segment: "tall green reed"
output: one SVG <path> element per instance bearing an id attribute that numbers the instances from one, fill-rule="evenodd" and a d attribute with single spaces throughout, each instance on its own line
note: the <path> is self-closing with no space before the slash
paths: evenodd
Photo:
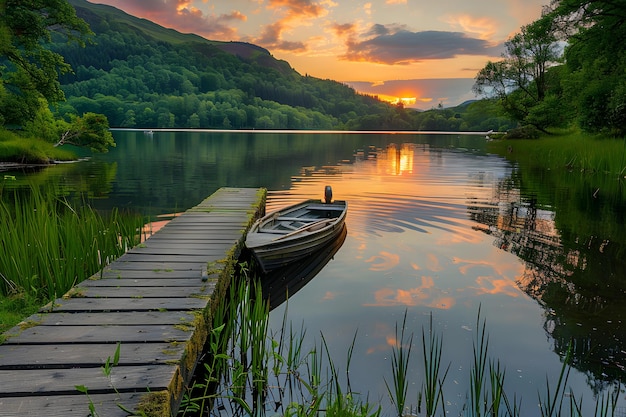
<path id="1" fill-rule="evenodd" d="M 491 417 L 504 416 L 515 417 L 521 415 L 515 397 L 512 405 L 504 390 L 505 370 L 501 368 L 499 360 L 489 359 L 488 353 L 489 341 L 489 336 L 486 332 L 486 319 L 481 319 L 481 308 L 479 307 L 477 315 L 475 337 L 473 341 L 473 359 L 470 371 L 470 378 L 468 398 L 469 403 L 466 409 L 466 416 L 476 417 L 491 416 Z"/>
<path id="2" fill-rule="evenodd" d="M 3 243 L 0 247 L 0 295 L 6 296 L 19 292 L 25 292 L 43 301 L 51 300 L 65 293 L 75 284 L 91 276 L 139 242 L 139 231 L 143 222 L 142 217 L 114 210 L 106 216 L 100 214 L 83 201 L 71 201 L 56 196 L 54 190 L 33 187 L 29 190 L 11 191 L 3 190 L 0 200 L 0 239 Z"/>
<path id="3" fill-rule="evenodd" d="M 378 417 L 380 409 L 360 400 L 359 395 L 350 391 L 349 372 L 346 368 L 347 390 L 340 381 L 340 372 L 331 359 L 325 339 L 307 350 L 304 346 L 305 329 L 295 330 L 287 321 L 286 313 L 278 333 L 270 333 L 268 324 L 269 316 L 269 305 L 263 297 L 261 285 L 245 278 L 237 284 L 231 284 L 231 289 L 222 306 L 218 307 L 213 320 L 215 329 L 210 333 L 208 359 L 204 365 L 204 375 L 188 389 L 181 404 L 179 415 L 196 417 L 222 411 L 229 416 L 263 416 L 267 415 L 304 416 L 315 416 L 322 413 L 328 416 L 365 416 Z M 347 362 L 350 362 L 355 340 L 348 350 Z"/>
<path id="4" fill-rule="evenodd" d="M 413 342 L 413 334 L 407 337 L 405 334 L 407 314 L 406 310 L 400 327 L 396 323 L 396 342 L 392 349 L 391 361 L 392 365 L 392 388 L 385 379 L 385 385 L 398 416 L 400 417 L 404 415 L 409 383 L 409 364 Z"/>
<path id="5" fill-rule="evenodd" d="M 442 359 L 443 336 L 435 333 L 433 326 L 433 317 L 430 313 L 429 321 L 428 340 L 426 337 L 424 328 L 422 328 L 422 339 L 424 371 L 424 381 L 422 389 L 418 397 L 418 411 L 421 411 L 421 399 L 424 398 L 426 416 L 430 417 L 435 415 L 437 407 L 440 406 L 443 415 L 446 415 L 443 386 L 450 366 L 450 363 L 442 373 L 441 363 Z"/>

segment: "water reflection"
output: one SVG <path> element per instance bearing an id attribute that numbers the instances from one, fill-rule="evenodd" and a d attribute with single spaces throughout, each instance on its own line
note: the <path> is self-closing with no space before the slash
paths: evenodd
<path id="1" fill-rule="evenodd" d="M 281 268 L 271 271 L 262 278 L 263 296 L 269 300 L 271 311 L 279 306 L 289 298 L 294 295 L 316 276 L 333 258 L 345 241 L 347 234 L 347 228 L 345 224 L 342 230 L 335 240 L 311 254 L 305 260 L 285 266 Z"/>
<path id="2" fill-rule="evenodd" d="M 64 191 L 81 190 L 92 195 L 100 208 L 128 207 L 150 216 L 181 211 L 193 206 L 220 187 L 268 187 L 268 212 L 308 198 L 321 198 L 325 184 L 331 184 L 336 198 L 349 200 L 348 233 L 340 249 L 318 274 L 296 293 L 290 290 L 289 319 L 305 322 L 309 334 L 323 334 L 339 365 L 357 328 L 359 335 L 350 372 L 360 391 L 372 393 L 369 398 L 385 402 L 388 394 L 381 377 L 390 378 L 388 359 L 397 321 L 408 311 L 410 330 L 418 334 L 431 312 L 444 336 L 444 359 L 451 362 L 448 401 L 461 409 L 465 399 L 472 346 L 471 339 L 479 304 L 487 319 L 492 357 L 500 359 L 509 376 L 509 390 L 533 404 L 547 377 L 559 376 L 563 354 L 572 339 L 576 368 L 569 380 L 575 394 L 584 396 L 586 404 L 592 404 L 594 394 L 613 381 L 624 381 L 625 351 L 626 248 L 625 201 L 615 179 L 605 185 L 577 184 L 572 176 L 555 181 L 557 174 L 533 176 L 484 151 L 484 139 L 474 137 L 358 134 L 180 133 L 154 132 L 152 138 L 140 133 L 114 132 L 118 146 L 108 154 L 93 157 L 88 163 L 55 167 L 30 176 L 30 181 L 57 182 Z M 419 364 L 412 364 L 413 392 L 421 385 Z M 272 313 L 282 322 L 284 303 Z M 606 190 L 618 187 L 610 199 Z"/>
<path id="3" fill-rule="evenodd" d="M 494 160 L 477 156 L 469 162 L 454 151 L 433 148 L 426 144 L 407 143 L 398 145 L 391 143 L 384 147 L 358 150 L 351 161 L 344 161 L 333 169 L 309 166 L 293 179 L 292 190 L 270 193 L 268 204 L 280 207 L 312 192 L 312 185 L 332 181 L 336 194 L 351 201 L 349 220 L 353 257 L 349 262 L 354 274 L 363 278 L 365 270 L 382 278 L 373 286 L 371 296 L 360 296 L 362 308 L 388 309 L 401 306 L 408 308 L 447 310 L 464 309 L 480 300 L 501 315 L 502 309 L 493 308 L 486 297 L 519 301 L 524 306 L 524 293 L 537 301 L 542 309 L 542 330 L 550 337 L 552 350 L 562 359 L 571 340 L 574 351 L 573 366 L 584 374 L 593 394 L 597 394 L 616 381 L 624 381 L 623 306 L 613 298 L 603 298 L 597 278 L 592 288 L 581 291 L 577 283 L 582 272 L 590 269 L 591 252 L 604 253 L 610 246 L 604 241 L 594 249 L 593 245 L 577 244 L 575 251 L 564 241 L 555 221 L 556 214 L 552 205 L 540 204 L 537 197 L 515 182 L 515 173 Z M 521 375 L 527 372 L 535 347 L 528 349 L 525 355 L 512 347 L 498 351 L 497 355 L 522 354 L 521 361 L 507 359 Z M 339 285 L 334 291 L 331 287 L 319 292 L 319 301 L 311 303 L 319 308 L 333 301 L 340 303 L 346 300 Z M 393 334 L 393 326 L 374 320 L 372 336 L 389 341 Z M 381 341 L 367 345 L 366 355 L 387 351 L 389 343 Z M 558 373 L 558 361 L 529 378 L 538 379 Z M 529 337 L 529 332 L 514 330 L 512 340 Z M 504 326 L 522 327 L 522 315 Z M 487 241 L 495 249 L 490 252 L 480 249 Z M 416 244 L 420 234 L 429 241 L 427 245 Z M 502 254 L 512 254 L 524 262 L 519 264 Z M 517 309 L 508 301 L 499 301 L 513 311 Z M 454 271 L 468 280 L 458 281 L 454 276 Z M 618 288 L 606 284 L 609 294 Z M 460 328 L 472 329 L 471 321 Z M 401 238 L 409 233 L 413 238 Z"/>
<path id="4" fill-rule="evenodd" d="M 512 178 L 507 178 L 499 182 L 493 199 L 489 201 L 469 201 L 468 210 L 471 218 L 479 224 L 474 228 L 494 237 L 494 245 L 519 257 L 525 264 L 524 272 L 515 283 L 527 294 L 538 301 L 545 311 L 543 329 L 553 340 L 553 349 L 561 357 L 565 356 L 570 345 L 573 350 L 572 365 L 587 375 L 589 384 L 595 394 L 601 392 L 609 385 L 626 382 L 626 329 L 624 325 L 626 318 L 626 308 L 622 302 L 626 287 L 624 280 L 606 280 L 612 274 L 626 278 L 625 263 L 611 251 L 615 250 L 622 251 L 616 243 L 611 244 L 607 239 L 579 236 L 562 236 L 557 227 L 552 207 L 539 207 L 536 196 L 522 196 Z"/>

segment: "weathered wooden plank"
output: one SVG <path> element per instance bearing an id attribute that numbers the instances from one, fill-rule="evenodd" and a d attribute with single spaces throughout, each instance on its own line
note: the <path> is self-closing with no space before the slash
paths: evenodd
<path id="1" fill-rule="evenodd" d="M 225 242 L 232 243 L 237 242 L 239 237 L 243 234 L 242 232 L 236 233 L 230 230 L 222 230 L 220 235 L 218 236 L 211 237 L 201 231 L 190 232 L 179 230 L 170 231 L 160 230 L 159 233 L 150 238 L 152 241 L 167 240 L 176 240 L 180 241 L 187 240 L 194 243 L 199 244 L 215 242 Z"/>
<path id="2" fill-rule="evenodd" d="M 64 298 L 58 299 L 8 332 L 7 342 L 0 346 L 0 417 L 7 415 L 57 416 L 87 415 L 89 400 L 75 389 L 76 384 L 86 386 L 99 414 L 108 416 L 127 415 L 115 405 L 116 398 L 113 387 L 121 393 L 120 401 L 130 409 L 135 408 L 141 392 L 162 392 L 160 403 L 174 413 L 180 400 L 182 387 L 190 378 L 206 337 L 206 325 L 198 314 L 207 310 L 218 279 L 228 279 L 222 271 L 229 270 L 222 261 L 237 255 L 242 248 L 246 229 L 265 198 L 260 189 L 224 189 L 219 190 L 200 204 L 174 219 L 155 234 L 94 276 L 80 284 Z M 103 363 L 114 354 L 120 340 L 120 363 L 113 368 L 110 378 L 105 377 L 101 369 Z"/>
<path id="3" fill-rule="evenodd" d="M 187 286 L 179 286 L 171 288 L 165 287 L 96 287 L 79 285 L 68 293 L 73 297 L 90 298 L 180 298 L 202 296 L 209 296 L 213 291 L 214 286 L 200 285 L 191 287 Z M 201 279 L 197 278 L 198 282 L 201 283 Z"/>
<path id="4" fill-rule="evenodd" d="M 206 268 L 207 263 L 214 262 L 224 259 L 224 257 L 211 256 L 207 256 L 207 261 L 202 263 L 196 262 L 162 262 L 158 264 L 151 264 L 147 262 L 126 262 L 114 265 L 118 271 L 138 271 L 151 272 L 149 271 L 157 272 L 161 271 L 165 272 L 170 271 L 192 271 L 199 275 L 202 268 Z"/>
<path id="5" fill-rule="evenodd" d="M 211 248 L 204 248 L 195 246 L 187 245 L 187 247 L 182 247 L 178 246 L 172 247 L 157 247 L 150 245 L 131 249 L 128 253 L 135 255 L 137 255 L 178 256 L 176 257 L 185 256 L 201 256 L 223 254 L 231 247 L 227 244 L 225 244 L 220 246 L 222 247 L 215 246 Z"/>
<path id="6" fill-rule="evenodd" d="M 54 305 L 50 311 L 59 312 L 82 312 L 109 311 L 113 312 L 128 311 L 180 310 L 188 310 L 203 309 L 207 303 L 207 299 L 191 297 L 193 298 L 176 299 L 164 298 L 137 298 L 85 299 L 75 298 L 66 300 L 62 299 L 55 300 Z"/>
<path id="7" fill-rule="evenodd" d="M 214 256 L 224 256 L 224 251 L 212 251 L 211 253 L 207 253 L 203 255 L 190 255 L 168 254 L 157 254 L 133 252 L 126 253 L 122 262 L 133 262 L 164 263 L 197 263 L 201 264 L 206 262 L 207 257 Z"/>
<path id="8" fill-rule="evenodd" d="M 36 326 L 22 330 L 18 337 L 11 337 L 4 343 L 9 344 L 51 344 L 74 343 L 87 343 L 91 344 L 117 342 L 127 343 L 134 342 L 140 343 L 147 342 L 176 341 L 183 342 L 189 340 L 192 334 L 193 326 L 184 323 L 179 326 L 165 325 L 144 325 L 104 325 L 98 326 L 94 325 L 78 326 Z"/>
<path id="9" fill-rule="evenodd" d="M 89 400 L 84 394 L 77 393 L 76 395 L 51 396 L 35 396 L 4 398 L 0 397 L 0 417 L 43 417 L 84 417 L 90 415 L 89 402 L 92 402 L 99 416 L 114 417 L 127 417 L 128 413 L 123 410 L 116 404 L 120 404 L 131 410 L 136 409 L 144 393 L 96 394 L 90 394 Z"/>
<path id="10" fill-rule="evenodd" d="M 176 218 L 164 225 L 162 229 L 171 228 L 175 228 L 184 225 L 194 224 L 198 227 L 215 226 L 221 226 L 231 228 L 245 229 L 247 221 L 245 217 L 241 215 L 242 211 L 222 212 L 221 213 L 215 212 L 206 212 L 190 211 Z"/>
<path id="11" fill-rule="evenodd" d="M 237 237 L 242 235 L 245 230 L 243 227 L 239 227 L 235 228 L 224 224 L 214 224 L 216 225 L 207 224 L 206 226 L 196 225 L 196 227 L 183 228 L 179 227 L 163 227 L 157 235 L 161 236 L 164 235 L 185 234 L 191 237 L 206 237 L 208 233 L 211 233 L 216 231 L 224 234 L 224 236 L 235 240 Z"/>
<path id="12" fill-rule="evenodd" d="M 207 256 L 206 262 L 156 262 L 152 263 L 144 262 L 133 262 L 127 261 L 114 264 L 115 270 L 123 271 L 122 270 L 160 271 L 177 270 L 197 271 L 199 275 L 201 269 L 209 262 L 214 262 L 224 258 L 224 254 L 221 256 L 213 255 Z"/>
<path id="13" fill-rule="evenodd" d="M 100 367 L 63 369 L 40 369 L 0 370 L 0 391 L 2 397 L 29 396 L 46 394 L 67 395 L 76 394 L 76 385 L 82 385 L 88 388 L 89 392 L 96 393 L 114 393 L 114 388 L 121 392 L 132 390 L 144 392 L 165 390 L 177 371 L 177 365 L 143 365 L 141 366 L 121 366 L 113 367 L 109 378 L 105 376 Z M 20 381 L 20 384 L 15 384 L 14 381 Z"/>
<path id="14" fill-rule="evenodd" d="M 117 343 L 108 343 L 106 344 L 56 344 L 34 345 L 18 345 L 8 344 L 0 345 L 0 369 L 29 369 L 87 367 L 96 367 L 104 365 L 108 358 L 113 357 L 117 348 Z M 119 366 L 134 366 L 152 364 L 171 364 L 181 358 L 185 345 L 177 342 L 139 343 L 128 342 L 120 344 Z"/>
<path id="15" fill-rule="evenodd" d="M 163 268 L 146 270 L 137 269 L 133 270 L 127 269 L 118 269 L 119 264 L 112 264 L 102 272 L 102 279 L 118 280 L 125 279 L 152 279 L 156 280 L 165 279 L 195 279 L 202 276 L 202 272 L 199 270 L 185 269 L 186 270 L 161 269 Z M 93 277 L 96 278 L 100 278 L 100 274 Z"/>
<path id="16" fill-rule="evenodd" d="M 172 288 L 173 287 L 201 287 L 208 285 L 215 286 L 215 282 L 211 281 L 203 282 L 200 275 L 195 275 L 191 277 L 164 278 L 162 274 L 157 276 L 147 276 L 141 275 L 140 277 L 130 278 L 104 277 L 101 279 L 83 281 L 79 286 L 100 287 L 155 287 L 159 286 Z M 142 272 L 140 271 L 124 271 L 127 272 Z"/>
<path id="17" fill-rule="evenodd" d="M 182 250 L 189 249 L 195 250 L 199 248 L 212 250 L 213 249 L 217 249 L 230 248 L 236 244 L 237 242 L 233 240 L 226 240 L 212 239 L 199 242 L 193 240 L 185 241 L 187 240 L 176 241 L 176 249 Z M 147 248 L 167 249 L 173 246 L 170 239 L 153 239 L 151 238 L 143 243 L 142 245 L 132 249 L 131 250 L 139 249 L 140 247 Z"/>
<path id="18" fill-rule="evenodd" d="M 194 313 L 190 311 L 128 311 L 126 312 L 99 312 L 93 313 L 89 312 L 71 313 L 56 312 L 46 313 L 36 313 L 25 320 L 26 323 L 31 323 L 46 326 L 96 325 L 109 325 L 113 324 L 136 325 L 175 325 L 194 321 Z"/>

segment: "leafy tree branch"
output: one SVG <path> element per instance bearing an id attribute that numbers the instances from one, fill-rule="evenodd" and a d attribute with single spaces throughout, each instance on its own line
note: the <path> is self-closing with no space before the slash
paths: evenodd
<path id="1" fill-rule="evenodd" d="M 85 113 L 82 117 L 76 116 L 72 116 L 70 123 L 62 120 L 57 122 L 60 134 L 60 139 L 54 146 L 59 146 L 69 144 L 77 146 L 88 147 L 95 152 L 107 152 L 109 147 L 114 147 L 115 143 L 109 128 L 108 120 L 103 114 Z"/>

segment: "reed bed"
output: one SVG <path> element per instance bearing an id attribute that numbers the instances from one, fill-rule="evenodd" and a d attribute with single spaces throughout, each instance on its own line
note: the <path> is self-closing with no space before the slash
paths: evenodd
<path id="1" fill-rule="evenodd" d="M 498 140 L 490 143 L 487 149 L 529 166 L 541 168 L 548 170 L 563 169 L 577 172 L 607 174 L 623 177 L 626 173 L 626 138 L 607 138 L 595 135 L 590 135 L 574 130 L 556 132 L 550 135 L 546 135 L 538 140 L 529 139 L 521 140 Z"/>
<path id="2" fill-rule="evenodd" d="M 83 201 L 71 201 L 56 196 L 54 190 L 33 188 L 27 190 L 21 189 L 12 190 L 0 189 L 0 271 L 0 298 L 26 298 L 44 303 L 64 294 L 75 284 L 95 274 L 130 248 L 139 243 L 139 232 L 144 220 L 139 216 L 114 210 L 106 215 L 101 215 Z"/>
<path id="3" fill-rule="evenodd" d="M 178 416 L 318 416 L 377 417 L 383 413 L 380 402 L 370 402 L 368 396 L 354 392 L 350 384 L 349 369 L 354 348 L 357 342 L 356 332 L 348 351 L 344 379 L 330 352 L 324 336 L 307 351 L 304 347 L 307 336 L 304 327 L 295 328 L 288 322 L 286 308 L 280 329 L 274 333 L 268 332 L 268 319 L 269 307 L 258 284 L 247 278 L 233 288 L 229 296 L 220 306 L 214 317 L 214 329 L 211 333 L 207 347 L 208 357 L 204 364 L 203 372 L 185 394 Z M 446 416 L 451 412 L 445 407 L 446 377 L 450 366 L 443 363 L 443 337 L 433 329 L 431 314 L 428 329 L 422 328 L 422 348 L 423 374 L 411 373 L 413 334 L 407 326 L 406 312 L 404 320 L 396 326 L 396 343 L 391 352 L 391 381 L 385 381 L 393 411 L 389 416 Z M 479 308 L 473 345 L 473 361 L 469 370 L 466 402 L 459 415 L 475 417 L 518 417 L 526 414 L 517 398 L 506 393 L 505 386 L 506 373 L 500 362 L 489 355 L 489 336 Z M 546 378 L 545 394 L 538 392 L 538 401 L 533 401 L 526 411 L 535 416 L 538 404 L 542 417 L 582 417 L 582 398 L 577 398 L 567 385 L 570 368 L 569 355 L 563 359 L 563 367 L 557 379 Z M 617 384 L 609 394 L 602 394 L 597 398 L 594 417 L 618 416 L 617 400 L 622 388 Z M 408 398 L 408 384 L 421 381 L 421 388 L 416 398 Z"/>
<path id="4" fill-rule="evenodd" d="M 232 416 L 260 416 L 271 415 L 294 416 L 317 416 L 321 413 L 327 416 L 364 417 L 378 417 L 381 407 L 368 404 L 341 382 L 341 373 L 331 359 L 327 344 L 324 338 L 308 351 L 303 349 L 306 333 L 303 328 L 297 329 L 287 324 L 286 313 L 281 328 L 276 334 L 270 334 L 268 326 L 269 304 L 263 297 L 261 286 L 247 279 L 237 285 L 233 285 L 227 299 L 214 315 L 214 329 L 210 335 L 208 345 L 209 356 L 205 362 L 201 378 L 191 386 L 185 395 L 179 412 L 181 416 L 206 416 L 220 414 Z M 347 368 L 345 385 L 350 386 Z M 352 351 L 349 347 L 347 361 L 349 364 Z"/>

